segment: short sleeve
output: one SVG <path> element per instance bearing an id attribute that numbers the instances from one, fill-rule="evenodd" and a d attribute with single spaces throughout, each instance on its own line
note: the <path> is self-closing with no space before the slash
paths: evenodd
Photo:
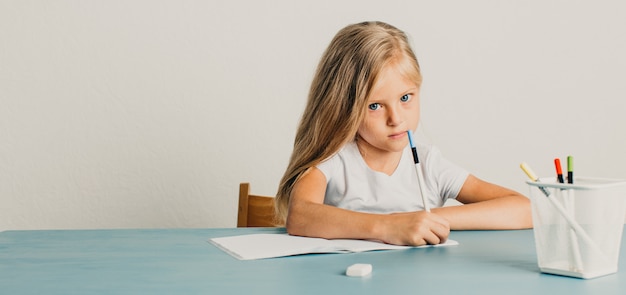
<path id="1" fill-rule="evenodd" d="M 469 174 L 469 172 L 444 158 L 439 149 L 431 146 L 432 147 L 422 147 L 428 150 L 427 157 L 424 162 L 424 171 L 425 171 L 431 186 L 439 193 L 444 202 L 448 199 L 453 199 L 457 197 Z"/>

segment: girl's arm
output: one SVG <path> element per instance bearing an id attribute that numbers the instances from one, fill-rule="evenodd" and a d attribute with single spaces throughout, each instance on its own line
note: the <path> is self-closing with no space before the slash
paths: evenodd
<path id="1" fill-rule="evenodd" d="M 532 227 L 532 221 L 530 203 L 529 199 L 514 191 L 500 186 L 483 181 L 472 175 L 470 175 L 466 180 L 456 199 L 465 205 L 459 206 L 452 206 L 433 209 L 432 211 L 446 218 L 450 223 L 451 230 L 467 230 L 472 229 L 479 230 L 494 229 L 492 230 L 505 229 L 520 229 Z"/>
<path id="2" fill-rule="evenodd" d="M 444 242 L 448 237 L 450 228 L 447 220 L 441 216 L 424 211 L 393 214 L 374 214 L 351 211 L 323 204 L 326 187 L 326 179 L 323 173 L 316 168 L 310 168 L 296 183 L 291 194 L 286 225 L 288 233 L 294 235 L 325 238 L 329 239 L 338 238 L 366 239 L 379 240 L 390 244 L 411 245 L 436 244 Z"/>

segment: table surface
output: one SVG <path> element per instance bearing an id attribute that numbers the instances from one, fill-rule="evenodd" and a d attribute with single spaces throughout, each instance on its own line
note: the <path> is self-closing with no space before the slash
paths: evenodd
<path id="1" fill-rule="evenodd" d="M 240 261 L 223 252 L 208 242 L 208 238 L 257 233 L 283 233 L 283 228 L 232 228 L 228 229 L 169 229 L 8 231 L 0 233 L 0 294 L 7 294 L 203 294 L 396 294 L 421 292 L 437 294 L 566 294 L 626 294 L 626 262 L 620 258 L 618 273 L 590 280 L 586 280 L 540 273 L 537 264 L 532 230 L 508 231 L 453 231 L 449 237 L 460 242 L 458 246 L 381 251 L 345 254 L 314 254 L 249 261 Z M 373 264 L 373 273 L 366 277 L 346 277 L 345 269 L 356 262 Z M 621 244 L 621 252 L 624 253 L 625 243 Z"/>

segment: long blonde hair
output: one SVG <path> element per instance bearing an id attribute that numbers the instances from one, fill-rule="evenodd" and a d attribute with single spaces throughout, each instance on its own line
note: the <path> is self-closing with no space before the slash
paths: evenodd
<path id="1" fill-rule="evenodd" d="M 298 127 L 290 162 L 280 183 L 275 202 L 275 206 L 278 224 L 284 224 L 287 214 L 290 195 L 295 184 L 306 171 L 338 152 L 342 146 L 354 139 L 365 114 L 370 91 L 383 67 L 391 63 L 399 64 L 403 72 L 419 86 L 422 82 L 418 63 L 404 32 L 388 24 L 381 22 L 363 22 L 345 27 L 336 34 L 321 59 L 312 82 L 306 107 Z"/>

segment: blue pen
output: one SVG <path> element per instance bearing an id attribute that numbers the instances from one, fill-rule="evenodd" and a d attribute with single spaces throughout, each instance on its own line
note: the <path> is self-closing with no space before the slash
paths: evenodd
<path id="1" fill-rule="evenodd" d="M 424 208 L 425 211 L 430 212 L 430 209 L 428 204 L 424 187 L 424 182 L 423 175 L 421 167 L 418 156 L 416 147 L 414 143 L 411 130 L 407 130 L 408 138 L 409 138 L 409 142 L 412 152 L 415 165 L 416 173 L 417 177 Z"/>

